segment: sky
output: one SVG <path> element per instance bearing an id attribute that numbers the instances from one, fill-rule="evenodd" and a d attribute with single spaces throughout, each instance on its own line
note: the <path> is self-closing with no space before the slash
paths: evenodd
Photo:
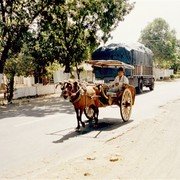
<path id="1" fill-rule="evenodd" d="M 169 24 L 170 28 L 170 29 L 174 29 L 176 32 L 176 36 L 179 40 L 180 38 L 180 0 L 130 0 L 130 2 L 135 2 L 135 6 L 133 10 L 126 16 L 124 21 L 120 22 L 119 25 L 111 34 L 113 38 L 108 41 L 107 44 L 114 43 L 133 43 L 137 42 L 140 36 L 142 30 L 151 22 L 156 18 L 163 18 Z"/>

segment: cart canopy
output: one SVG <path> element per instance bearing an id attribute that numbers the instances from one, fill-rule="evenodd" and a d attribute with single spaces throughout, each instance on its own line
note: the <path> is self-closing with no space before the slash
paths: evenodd
<path id="1" fill-rule="evenodd" d="M 94 67 L 107 68 L 117 68 L 122 67 L 126 69 L 134 69 L 134 66 L 127 64 L 118 60 L 92 60 L 90 61 L 86 61 L 86 63 L 90 64 Z"/>

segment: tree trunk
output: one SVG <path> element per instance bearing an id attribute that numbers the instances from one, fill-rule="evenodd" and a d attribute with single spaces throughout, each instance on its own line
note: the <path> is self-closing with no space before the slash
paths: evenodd
<path id="1" fill-rule="evenodd" d="M 64 73 L 70 73 L 70 64 L 68 63 L 66 63 Z"/>
<path id="2" fill-rule="evenodd" d="M 69 59 L 71 58 L 67 55 L 67 57 L 65 59 L 65 68 L 64 73 L 70 73 L 71 72 L 70 61 Z"/>
<path id="3" fill-rule="evenodd" d="M 76 65 L 76 72 L 78 79 L 79 81 L 80 79 L 80 71 L 77 64 Z"/>
<path id="4" fill-rule="evenodd" d="M 0 74 L 3 74 L 4 69 L 4 65 L 5 63 L 4 62 L 0 60 Z"/>
<path id="5" fill-rule="evenodd" d="M 8 53 L 11 47 L 11 37 L 8 37 L 8 39 L 6 45 L 4 46 L 4 50 L 2 52 L 0 60 L 0 73 L 3 73 L 6 60 L 8 59 Z"/>
<path id="6" fill-rule="evenodd" d="M 178 65 L 175 65 L 174 68 L 174 74 L 177 74 L 178 70 Z"/>
<path id="7" fill-rule="evenodd" d="M 10 80 L 8 86 L 8 95 L 9 93 L 7 100 L 8 98 L 8 102 L 11 102 L 13 98 L 14 88 L 14 80 L 15 72 L 13 72 L 10 76 Z"/>
<path id="8" fill-rule="evenodd" d="M 78 69 L 77 72 L 78 80 L 80 80 L 80 71 Z"/>

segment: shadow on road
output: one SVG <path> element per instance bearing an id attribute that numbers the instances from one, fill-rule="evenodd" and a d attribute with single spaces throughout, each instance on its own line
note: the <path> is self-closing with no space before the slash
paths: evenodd
<path id="1" fill-rule="evenodd" d="M 87 126 L 80 131 L 78 132 L 74 131 L 76 130 L 71 131 L 66 134 L 63 135 L 63 131 L 66 131 L 67 129 L 52 133 L 48 134 L 49 135 L 60 135 L 63 137 L 56 141 L 53 141 L 53 143 L 62 143 L 67 140 L 71 138 L 72 138 L 83 135 L 87 134 L 91 132 L 97 132 L 96 135 L 95 135 L 90 138 L 97 138 L 100 134 L 101 132 L 106 131 L 111 131 L 118 128 L 128 124 L 134 121 L 132 120 L 127 121 L 129 122 L 123 122 L 119 120 L 121 119 L 115 118 L 102 118 L 104 119 L 99 119 L 99 123 L 97 128 L 95 128 L 94 129 L 93 124 L 89 123 L 85 125 Z"/>
<path id="2" fill-rule="evenodd" d="M 23 116 L 42 117 L 48 115 L 52 115 L 56 113 L 61 113 L 74 114 L 74 108 L 70 102 L 64 101 L 61 98 L 57 97 L 52 97 L 44 98 L 43 97 L 39 98 L 22 100 L 12 104 L 6 105 L 8 106 L 1 106 L 0 109 L 0 119 L 12 117 Z"/>

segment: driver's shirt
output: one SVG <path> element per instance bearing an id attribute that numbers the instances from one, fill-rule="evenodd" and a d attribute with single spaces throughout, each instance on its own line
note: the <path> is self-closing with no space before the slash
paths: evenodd
<path id="1" fill-rule="evenodd" d="M 116 77 L 112 83 L 112 85 L 116 86 L 116 82 L 117 83 L 120 85 L 125 84 L 123 83 L 128 84 L 129 84 L 129 81 L 127 77 L 123 75 L 121 78 L 118 76 Z"/>
<path id="2" fill-rule="evenodd" d="M 122 77 L 117 76 L 114 80 L 110 86 L 110 90 L 109 88 L 108 92 L 117 92 L 122 90 L 123 84 L 129 84 L 129 81 L 127 77 L 123 75 Z"/>

